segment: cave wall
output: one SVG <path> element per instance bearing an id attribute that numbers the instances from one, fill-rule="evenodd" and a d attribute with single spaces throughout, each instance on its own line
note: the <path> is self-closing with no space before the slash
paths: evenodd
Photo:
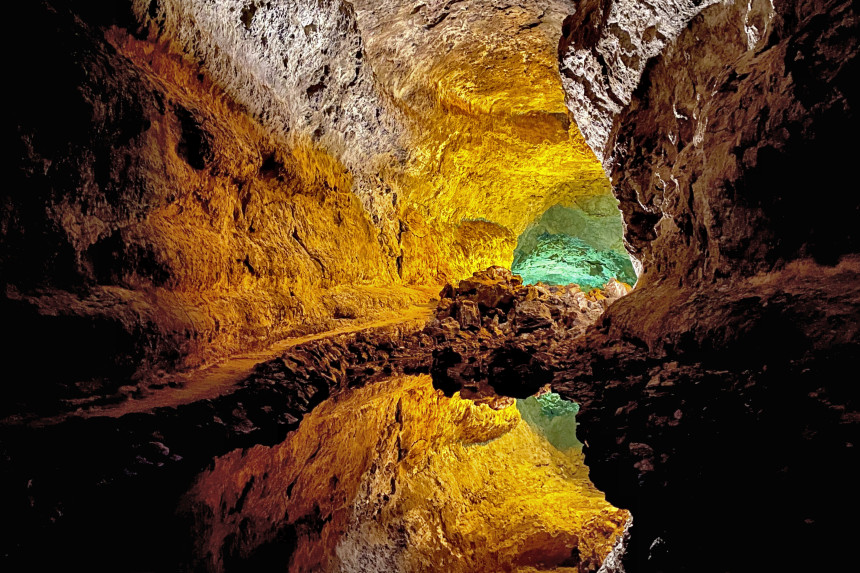
<path id="1" fill-rule="evenodd" d="M 646 281 L 671 275 L 680 279 L 718 278 L 767 270 L 782 261 L 807 256 L 832 264 L 843 253 L 856 252 L 856 202 L 845 192 L 847 179 L 839 169 L 814 170 L 807 165 L 842 164 L 851 147 L 834 144 L 854 120 L 850 104 L 855 95 L 845 78 L 855 70 L 853 20 L 849 8 L 835 3 L 803 3 L 794 8 L 775 9 L 770 1 L 724 6 L 703 11 L 708 1 L 686 10 L 670 2 L 652 9 L 639 2 L 586 4 L 565 23 L 569 33 L 560 44 L 561 69 L 573 114 L 586 125 L 603 125 L 602 131 L 585 137 L 608 168 L 625 217 L 627 245 L 646 270 Z M 602 60 L 610 71 L 629 79 L 607 80 L 613 95 L 600 98 L 582 95 L 600 92 L 600 76 L 578 62 Z M 678 9 L 669 31 L 636 31 L 672 8 Z M 829 188 L 827 202 L 809 201 L 805 190 Z M 642 78 L 614 62 L 635 57 Z M 832 30 L 819 30 L 828 17 L 838 23 Z M 643 11 L 628 27 L 622 20 Z M 704 36 L 721 38 L 718 42 L 702 42 Z M 595 27 L 582 26 L 583 21 L 602 22 Z"/>
<path id="2" fill-rule="evenodd" d="M 609 194 L 609 187 L 600 166 L 568 114 L 557 70 L 556 46 L 563 18 L 572 10 L 571 2 L 560 0 L 425 2 L 358 0 L 354 5 L 368 60 L 383 87 L 413 127 L 407 157 L 398 172 L 404 254 L 402 267 L 405 280 L 426 280 L 425 276 L 440 276 L 454 282 L 490 265 L 510 266 L 518 235 L 552 205 Z"/>
<path id="3" fill-rule="evenodd" d="M 390 233 L 398 200 L 380 177 L 385 166 L 402 154 L 406 128 L 397 108 L 391 104 L 378 85 L 372 69 L 365 63 L 364 41 L 358 29 L 355 11 L 349 2 L 338 0 L 293 3 L 228 0 L 209 2 L 194 0 L 133 1 L 133 9 L 139 21 L 150 26 L 150 33 L 196 61 L 220 87 L 279 141 L 296 145 L 316 145 L 335 157 L 353 177 L 352 189 L 375 224 Z"/>
<path id="4" fill-rule="evenodd" d="M 193 56 L 228 94 L 279 138 L 297 143 L 309 139 L 340 160 L 351 175 L 353 192 L 361 199 L 404 283 L 421 284 L 460 279 L 492 264 L 509 264 L 515 239 L 523 227 L 557 202 L 610 193 L 598 163 L 568 116 L 556 68 L 555 46 L 563 17 L 571 10 L 568 1 L 528 0 L 513 4 L 490 1 L 414 3 L 401 1 L 281 5 L 259 2 L 180 2 L 135 3 L 136 14 L 179 51 Z"/>
<path id="5" fill-rule="evenodd" d="M 767 279 L 767 273 L 781 270 L 792 261 L 833 266 L 845 255 L 857 252 L 858 203 L 848 190 L 850 176 L 841 169 L 812 170 L 807 165 L 844 164 L 852 150 L 835 134 L 856 124 L 856 92 L 847 80 L 856 67 L 856 19 L 848 4 L 805 4 L 776 11 L 766 2 L 745 5 L 728 3 L 705 10 L 656 58 L 652 59 L 628 107 L 613 117 L 611 169 L 614 190 L 624 216 L 626 245 L 644 269 L 636 293 L 616 308 L 616 327 L 656 348 L 662 334 L 684 328 L 678 321 L 660 328 L 661 316 L 674 305 L 652 305 L 648 322 L 632 318 L 632 307 L 671 289 L 676 302 L 696 292 L 709 296 L 715 285 Z M 827 201 L 811 201 L 808 193 L 821 187 L 829 190 Z M 568 53 L 576 53 L 576 38 L 567 37 L 559 46 Z M 700 41 L 705 35 L 721 38 L 716 46 Z M 617 33 L 610 26 L 604 34 Z"/>
<path id="6" fill-rule="evenodd" d="M 629 227 L 628 242 L 647 268 L 684 280 L 744 275 L 765 271 L 797 258 L 810 257 L 823 264 L 834 264 L 842 254 L 857 252 L 857 201 L 848 191 L 848 178 L 842 169 L 826 169 L 819 173 L 807 165 L 840 165 L 853 153 L 838 135 L 856 123 L 852 106 L 857 95 L 847 79 L 856 71 L 856 23 L 848 6 L 835 3 L 774 10 L 767 1 L 728 11 L 710 10 L 691 22 L 693 31 L 684 34 L 651 69 L 647 80 L 652 86 L 620 116 L 616 150 L 619 165 L 613 176 L 623 209 L 634 224 Z M 717 47 L 704 48 L 694 34 L 698 31 L 726 39 Z M 807 193 L 814 189 L 828 189 L 826 202 L 809 201 Z M 683 66 L 689 60 L 700 64 Z"/>
<path id="7" fill-rule="evenodd" d="M 607 168 L 611 165 L 614 145 L 611 135 L 617 124 L 616 117 L 630 102 L 649 61 L 658 56 L 685 28 L 691 19 L 718 0 L 665 0 L 661 2 L 585 0 L 578 3 L 575 10 L 565 19 L 559 46 L 559 66 L 567 104 L 586 141 Z"/>
<path id="8" fill-rule="evenodd" d="M 570 364 L 555 378 L 554 389 L 582 404 L 580 427 L 592 479 L 610 501 L 633 511 L 634 523 L 621 566 L 630 571 L 712 571 L 849 568 L 850 556 L 823 548 L 846 542 L 845 531 L 851 528 L 841 508 L 857 505 L 853 484 L 840 468 L 852 466 L 857 406 L 854 383 L 837 372 L 849 372 L 860 353 L 857 231 L 860 205 L 850 189 L 852 146 L 844 137 L 858 126 L 856 88 L 858 15 L 852 2 L 702 2 L 652 30 L 653 18 L 680 5 L 676 2 L 628 2 L 586 2 L 566 23 L 560 47 L 561 70 L 573 115 L 594 129 L 582 131 L 610 174 L 624 216 L 626 245 L 644 269 L 634 292 L 611 306 L 596 327 L 569 349 Z M 691 506 L 703 516 L 693 526 L 681 516 Z M 643 56 L 647 57 L 619 69 L 614 60 Z M 749 520 L 752 513 L 768 516 L 763 521 Z M 648 41 L 662 44 L 650 53 Z"/>
<path id="9" fill-rule="evenodd" d="M 16 168 L 1 201 L 3 311 L 21 330 L 8 355 L 36 358 L 30 350 L 41 342 L 58 349 L 61 366 L 49 368 L 50 386 L 67 397 L 145 379 L 160 371 L 193 368 L 294 333 L 331 328 L 342 320 L 367 318 L 429 297 L 424 290 L 494 264 L 509 265 L 518 234 L 552 205 L 610 194 L 602 169 L 568 114 L 556 67 L 556 42 L 569 2 L 526 0 L 513 4 L 483 0 L 449 3 L 306 1 L 292 3 L 177 0 L 119 2 L 105 10 L 89 0 L 58 0 L 16 8 L 15 41 L 27 47 L 13 65 L 20 88 L 14 92 Z M 33 37 L 53 38 L 34 46 Z"/>
<path id="10" fill-rule="evenodd" d="M 271 101 L 261 100 L 256 109 L 211 66 L 194 66 L 190 51 L 179 51 L 156 22 L 142 28 L 124 3 L 105 11 L 87 2 L 58 2 L 18 7 L 21 24 L 16 31 L 22 38 L 51 37 L 57 44 L 43 43 L 24 51 L 14 64 L 20 85 L 15 95 L 18 167 L 3 194 L 2 251 L 3 311 L 19 333 L 7 353 L 19 362 L 45 346 L 55 347 L 59 358 L 43 378 L 43 387 L 99 377 L 112 386 L 154 370 L 192 367 L 297 331 L 324 328 L 338 318 L 366 316 L 402 306 L 427 295 L 399 288 L 395 249 L 374 221 L 374 214 L 356 190 L 355 176 L 340 158 L 311 138 L 276 130 L 259 118 L 273 114 Z M 348 44 L 353 59 L 361 44 L 348 13 L 332 5 L 333 14 L 316 14 L 331 26 L 325 32 Z M 314 78 L 297 74 L 306 84 L 292 86 L 305 104 L 292 111 L 303 119 L 313 106 L 306 93 Z M 330 54 L 330 69 L 341 70 L 344 47 Z M 342 78 L 340 90 L 362 97 L 361 90 Z M 311 117 L 314 131 L 328 116 L 321 112 Z M 152 3 L 153 18 L 161 14 Z"/>
<path id="11" fill-rule="evenodd" d="M 538 237 L 543 234 L 564 234 L 579 238 L 597 250 L 612 250 L 622 253 L 626 253 L 623 241 L 623 225 L 618 208 L 618 203 L 611 194 L 579 198 L 568 205 L 559 204 L 549 208 L 539 218 L 532 222 L 518 238 L 515 259 L 533 250 Z"/>

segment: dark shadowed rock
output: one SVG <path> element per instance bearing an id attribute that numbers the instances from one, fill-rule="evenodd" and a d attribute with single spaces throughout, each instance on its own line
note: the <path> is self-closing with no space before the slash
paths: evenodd
<path id="1" fill-rule="evenodd" d="M 533 299 L 531 300 L 526 299 L 515 306 L 511 315 L 511 322 L 513 331 L 517 334 L 550 327 L 554 325 L 552 314 L 548 305 L 542 301 Z"/>

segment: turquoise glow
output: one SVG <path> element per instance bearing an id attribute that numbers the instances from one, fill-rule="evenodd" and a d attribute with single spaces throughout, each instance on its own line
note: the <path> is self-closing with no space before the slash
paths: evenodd
<path id="1" fill-rule="evenodd" d="M 538 397 L 533 396 L 523 400 L 519 399 L 515 402 L 524 421 L 535 430 L 542 434 L 557 450 L 564 451 L 574 448 L 582 448 L 582 443 L 576 438 L 576 427 L 577 423 L 575 417 L 580 408 L 578 404 L 564 399 L 557 393 L 550 392 Z"/>
<path id="2" fill-rule="evenodd" d="M 534 249 L 522 256 L 516 258 L 511 270 L 522 277 L 525 284 L 534 284 L 540 282 L 553 285 L 577 284 L 584 290 L 603 287 L 612 277 L 628 284 L 635 284 L 637 277 L 628 256 L 612 249 L 598 250 L 579 238 L 567 235 L 543 233 L 538 238 Z"/>

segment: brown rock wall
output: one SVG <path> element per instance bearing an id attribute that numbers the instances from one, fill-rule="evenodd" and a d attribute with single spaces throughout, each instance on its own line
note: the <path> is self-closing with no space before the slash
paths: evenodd
<path id="1" fill-rule="evenodd" d="M 218 78 L 194 67 L 164 41 L 143 38 L 130 15 L 120 9 L 95 16 L 80 6 L 58 3 L 21 8 L 21 36 L 51 36 L 66 47 L 63 54 L 51 54 L 47 47 L 24 53 L 16 64 L 22 84 L 16 97 L 19 166 L 2 199 L 4 315 L 20 330 L 7 354 L 25 359 L 46 345 L 60 348 L 61 359 L 34 394 L 95 377 L 115 386 L 159 368 L 188 368 L 297 332 L 332 327 L 340 317 L 371 316 L 424 296 L 397 286 L 396 253 L 353 188 L 353 173 L 310 138 L 296 136 L 292 142 L 248 115 L 248 108 L 225 92 Z"/>
<path id="2" fill-rule="evenodd" d="M 595 74 L 567 72 L 579 53 L 596 55 L 619 34 L 600 22 L 625 3 L 594 3 L 568 21 L 568 37 L 561 43 L 563 67 L 570 106 L 584 97 L 593 100 L 581 114 L 600 119 L 588 140 L 599 149 L 605 133 L 604 159 L 624 214 L 626 246 L 644 267 L 636 290 L 616 304 L 565 354 L 571 362 L 556 375 L 553 387 L 582 404 L 580 428 L 592 477 L 614 502 L 631 509 L 635 519 L 622 561 L 629 571 L 732 571 L 774 569 L 806 570 L 849 567 L 850 556 L 824 548 L 842 543 L 848 522 L 841 508 L 858 503 L 854 489 L 839 468 L 854 465 L 852 432 L 856 432 L 856 391 L 845 375 L 858 353 L 857 233 L 860 208 L 848 180 L 851 149 L 842 135 L 856 128 L 858 97 L 850 76 L 856 68 L 858 16 L 853 2 L 726 2 L 698 9 L 642 68 L 641 81 L 613 106 L 594 93 Z M 700 507 L 703 517 L 693 525 L 680 516 L 691 507 Z M 759 521 L 747 519 L 752 514 L 769 516 Z"/>

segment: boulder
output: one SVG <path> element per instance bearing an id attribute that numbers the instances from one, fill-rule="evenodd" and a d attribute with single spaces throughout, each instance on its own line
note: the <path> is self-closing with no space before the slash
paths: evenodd
<path id="1" fill-rule="evenodd" d="M 547 304 L 539 300 L 527 300 L 517 304 L 512 321 L 512 327 L 515 333 L 530 332 L 536 330 L 550 327 L 554 325 L 550 308 Z"/>

